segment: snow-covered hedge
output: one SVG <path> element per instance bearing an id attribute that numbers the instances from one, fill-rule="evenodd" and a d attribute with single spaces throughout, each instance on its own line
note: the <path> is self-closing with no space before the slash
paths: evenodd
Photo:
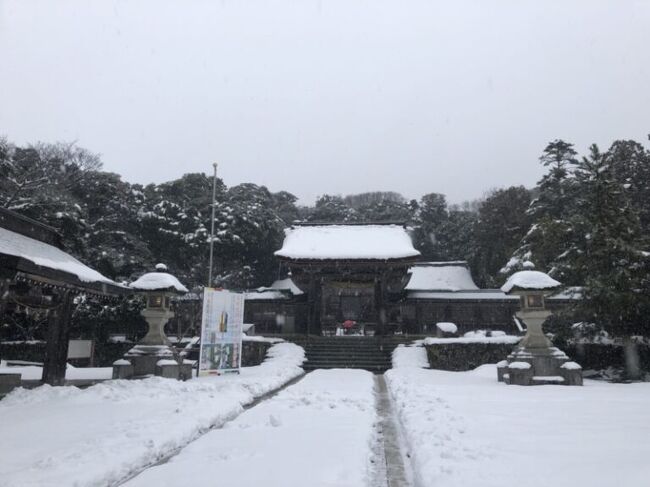
<path id="1" fill-rule="evenodd" d="M 425 339 L 424 344 L 429 362 L 431 368 L 454 371 L 467 371 L 484 364 L 496 363 L 504 359 L 516 346 L 517 340 L 513 341 L 496 340 L 492 341 L 475 341 L 465 340 L 461 339 Z"/>

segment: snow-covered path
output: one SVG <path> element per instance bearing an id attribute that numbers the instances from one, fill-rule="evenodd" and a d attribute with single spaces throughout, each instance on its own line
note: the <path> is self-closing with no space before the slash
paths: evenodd
<path id="1" fill-rule="evenodd" d="M 397 367 L 387 372 L 386 377 L 407 440 L 417 487 L 437 486 L 443 487 L 516 485 L 522 487 L 572 487 L 586 485 L 593 487 L 632 486 L 648 485 L 650 474 L 650 422 L 647 415 L 650 408 L 650 383 L 616 384 L 587 380 L 584 387 L 550 386 L 529 387 L 509 386 L 496 382 L 496 366 L 485 365 L 468 372 L 451 372 L 418 368 L 427 363 L 423 347 L 401 347 L 396 350 L 393 362 Z"/>
<path id="2" fill-rule="evenodd" d="M 376 442 L 377 411 L 375 405 L 375 382 L 372 374 L 365 370 L 315 370 L 296 384 L 286 389 L 274 397 L 247 411 L 222 428 L 210 432 L 189 445 L 167 463 L 149 469 L 125 484 L 129 487 L 152 486 L 179 487 L 189 485 L 202 485 L 288 487 L 296 486 L 361 487 L 369 485 L 373 476 L 373 447 Z"/>
<path id="3" fill-rule="evenodd" d="M 379 417 L 380 433 L 380 456 L 385 466 L 383 477 L 377 475 L 378 485 L 390 487 L 410 487 L 412 483 L 412 472 L 410 463 L 405 454 L 404 441 L 398 419 L 395 414 L 392 400 L 383 375 L 375 375 L 377 399 L 376 403 Z"/>
<path id="4" fill-rule="evenodd" d="M 103 486 L 113 485 L 189 443 L 211 428 L 219 426 L 241 414 L 244 405 L 277 388 L 303 373 L 300 367 L 305 355 L 301 347 L 282 342 L 269 349 L 269 358 L 261 366 L 244 368 L 239 376 L 204 378 L 183 382 L 159 378 L 130 381 L 122 380 L 105 382 L 82 390 L 72 387 L 41 387 L 31 390 L 17 389 L 0 402 L 0 487 Z"/>

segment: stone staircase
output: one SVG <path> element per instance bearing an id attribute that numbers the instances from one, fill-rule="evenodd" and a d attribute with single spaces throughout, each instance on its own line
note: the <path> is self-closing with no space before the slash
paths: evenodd
<path id="1" fill-rule="evenodd" d="M 341 368 L 362 369 L 377 373 L 382 373 L 391 368 L 391 359 L 394 348 L 400 343 L 404 343 L 413 339 L 390 337 L 371 337 L 342 336 L 338 337 L 311 337 L 299 344 L 305 348 L 307 360 L 302 367 L 307 371 L 322 368 L 326 369 L 335 368 Z"/>

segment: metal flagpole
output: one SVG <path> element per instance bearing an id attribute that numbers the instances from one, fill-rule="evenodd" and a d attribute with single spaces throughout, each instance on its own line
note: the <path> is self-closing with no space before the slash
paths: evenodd
<path id="1" fill-rule="evenodd" d="M 209 270 L 208 287 L 213 287 L 212 275 L 213 277 L 213 256 L 214 238 L 215 216 L 215 204 L 216 194 L 217 172 L 217 162 L 213 163 L 214 171 L 213 181 L 212 200 L 211 228 L 210 244 L 209 265 Z"/>

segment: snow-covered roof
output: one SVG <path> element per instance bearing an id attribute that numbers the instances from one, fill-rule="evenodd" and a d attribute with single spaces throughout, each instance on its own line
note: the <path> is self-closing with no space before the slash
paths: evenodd
<path id="1" fill-rule="evenodd" d="M 270 287 L 261 287 L 253 291 L 245 293 L 245 299 L 248 300 L 284 299 L 288 299 L 290 294 L 296 296 L 304 294 L 288 276 L 287 278 L 274 281 Z"/>
<path id="2" fill-rule="evenodd" d="M 507 293 L 516 288 L 519 289 L 535 290 L 552 289 L 561 286 L 561 283 L 542 272 L 538 271 L 527 270 L 517 272 L 512 275 L 501 288 L 503 292 Z"/>
<path id="3" fill-rule="evenodd" d="M 151 272 L 143 275 L 128 286 L 134 289 L 151 291 L 158 290 L 166 290 L 170 289 L 180 293 L 187 293 L 188 289 L 174 276 L 168 273 L 162 272 Z"/>
<path id="4" fill-rule="evenodd" d="M 408 291 L 450 291 L 479 290 L 473 279 L 465 261 L 453 261 L 451 262 L 434 262 L 420 263 L 410 268 L 409 272 L 411 277 L 405 289 Z"/>
<path id="5" fill-rule="evenodd" d="M 516 301 L 520 298 L 516 296 L 508 295 L 500 290 L 486 289 L 484 290 L 451 292 L 439 291 L 409 291 L 407 295 L 408 299 L 452 300 L 504 300 L 506 301 L 511 300 Z"/>
<path id="6" fill-rule="evenodd" d="M 0 253 L 21 258 L 31 262 L 36 265 L 74 275 L 81 281 L 87 283 L 105 283 L 119 287 L 118 284 L 82 263 L 71 255 L 52 245 L 0 227 Z"/>
<path id="7" fill-rule="evenodd" d="M 293 259 L 318 260 L 331 260 L 335 259 L 356 260 L 386 260 L 416 257 L 421 254 L 414 248 L 410 236 L 404 227 L 399 225 L 387 225 L 369 224 L 367 225 L 328 225 L 296 226 L 285 230 L 285 237 L 282 248 L 274 253 L 278 256 Z"/>
<path id="8" fill-rule="evenodd" d="M 264 290 L 260 290 L 253 292 L 248 292 L 244 293 L 244 300 L 262 300 L 283 299 L 287 299 L 289 298 L 285 292 L 280 291 L 276 290 L 272 290 L 268 288 Z"/>
<path id="9" fill-rule="evenodd" d="M 292 280 L 291 278 L 287 277 L 287 278 L 279 280 L 274 281 L 270 287 L 270 289 L 282 291 L 290 291 L 294 295 L 302 295 L 303 291 L 298 288 Z"/>

